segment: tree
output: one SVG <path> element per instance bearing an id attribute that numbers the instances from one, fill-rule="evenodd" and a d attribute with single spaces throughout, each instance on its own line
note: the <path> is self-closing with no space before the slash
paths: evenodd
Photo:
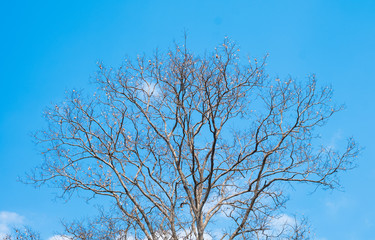
<path id="1" fill-rule="evenodd" d="M 40 234 L 34 231 L 30 228 L 25 226 L 26 227 L 13 228 L 11 234 L 6 234 L 6 235 L 2 237 L 0 236 L 1 239 L 4 240 L 40 240 Z"/>
<path id="2" fill-rule="evenodd" d="M 129 236 L 133 239 L 206 239 L 215 229 L 216 224 L 223 230 L 214 238 L 229 239 L 298 239 L 305 239 L 307 232 L 298 226 L 290 228 L 275 227 L 275 219 L 281 218 L 286 199 L 286 190 L 290 184 L 304 183 L 326 188 L 339 187 L 337 173 L 350 169 L 358 152 L 355 142 L 349 138 L 347 147 L 340 152 L 330 146 L 321 146 L 318 136 L 314 131 L 325 124 L 328 119 L 343 108 L 331 103 L 332 89 L 328 87 L 318 88 L 315 76 L 310 76 L 305 82 L 299 83 L 290 78 L 286 80 L 269 78 L 264 71 L 265 61 L 250 60 L 245 64 L 241 63 L 237 46 L 225 38 L 224 44 L 208 55 L 196 56 L 185 46 L 177 46 L 166 54 L 156 54 L 151 58 L 139 57 L 134 61 L 127 60 L 119 69 L 107 68 L 100 64 L 96 80 L 98 92 L 86 98 L 82 97 L 82 91 L 72 91 L 64 102 L 48 109 L 45 116 L 49 123 L 48 129 L 35 134 L 44 158 L 43 165 L 30 177 L 37 186 L 45 183 L 60 187 L 64 196 L 83 190 L 95 196 L 105 196 L 112 200 L 123 225 L 122 236 Z"/>

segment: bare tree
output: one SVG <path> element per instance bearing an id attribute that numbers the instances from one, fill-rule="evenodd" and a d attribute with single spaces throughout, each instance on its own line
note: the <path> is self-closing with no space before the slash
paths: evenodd
<path id="1" fill-rule="evenodd" d="M 313 75 L 300 84 L 292 79 L 283 80 L 270 78 L 264 73 L 265 59 L 241 62 L 236 45 L 227 40 L 211 54 L 197 57 L 184 46 L 178 47 L 164 55 L 156 54 L 151 58 L 139 57 L 134 61 L 127 61 L 118 69 L 107 68 L 100 64 L 96 81 L 99 87 L 98 92 L 87 98 L 82 97 L 81 93 L 73 90 L 63 103 L 49 109 L 45 115 L 49 123 L 48 129 L 37 133 L 36 138 L 41 147 L 44 158 L 43 165 L 35 171 L 31 178 L 37 185 L 47 183 L 61 188 L 64 196 L 78 190 L 84 190 L 96 196 L 105 196 L 112 199 L 122 219 L 127 225 L 126 233 L 137 239 L 205 239 L 220 226 L 221 232 L 211 237 L 225 239 L 288 239 L 295 235 L 295 239 L 306 239 L 305 232 L 298 227 L 286 237 L 285 232 L 277 234 L 272 229 L 274 220 L 280 216 L 286 200 L 286 189 L 290 184 L 306 183 L 325 188 L 339 187 L 337 173 L 351 168 L 358 151 L 353 139 L 349 139 L 347 147 L 339 152 L 331 146 L 322 146 L 315 129 L 323 125 L 331 116 L 342 108 L 331 103 L 332 90 L 328 87 L 319 88 Z"/>
<path id="2" fill-rule="evenodd" d="M 7 234 L 3 237 L 0 236 L 1 239 L 4 240 L 40 240 L 40 234 L 34 231 L 30 228 L 25 226 L 26 227 L 23 227 L 13 228 L 11 233 L 9 234 Z"/>
<path id="3" fill-rule="evenodd" d="M 117 208 L 105 211 L 102 207 L 99 211 L 100 213 L 97 217 L 87 218 L 87 217 L 80 221 L 77 220 L 72 222 L 64 222 L 62 223 L 65 229 L 63 236 L 67 239 L 82 240 L 114 240 L 112 239 L 121 240 L 134 240 L 133 236 L 129 233 L 129 229 L 135 226 L 130 222 L 124 221 L 123 214 L 118 214 Z"/>

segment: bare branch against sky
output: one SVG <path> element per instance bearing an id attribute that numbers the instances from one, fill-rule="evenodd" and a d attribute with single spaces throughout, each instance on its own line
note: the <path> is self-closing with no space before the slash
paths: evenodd
<path id="1" fill-rule="evenodd" d="M 109 232 L 104 234 L 133 239 L 252 239 L 308 239 L 305 221 L 298 220 L 279 225 L 274 224 L 282 217 L 289 186 L 298 183 L 309 184 L 324 188 L 336 188 L 339 184 L 337 173 L 351 169 L 358 152 L 355 142 L 350 138 L 346 147 L 339 151 L 335 148 L 321 145 L 316 131 L 334 114 L 342 109 L 331 102 L 332 92 L 331 87 L 319 87 L 313 74 L 303 83 L 290 79 L 269 78 L 265 72 L 265 59 L 240 61 L 237 45 L 226 39 L 212 54 L 196 55 L 184 45 L 178 45 L 166 54 L 156 54 L 151 57 L 138 57 L 135 61 L 127 60 L 119 69 L 107 68 L 100 63 L 96 81 L 99 91 L 86 98 L 84 92 L 72 91 L 63 103 L 51 107 L 45 115 L 50 127 L 37 133 L 35 137 L 44 156 L 44 162 L 31 176 L 31 181 L 37 185 L 46 184 L 59 187 L 62 191 L 62 196 L 68 196 L 76 191 L 89 193 L 93 197 L 104 196 L 114 204 L 111 214 L 103 213 L 100 219 Z M 102 228 L 92 223 L 85 231 L 84 224 L 77 222 L 67 226 L 67 232 L 78 239 L 87 239 L 79 237 Z"/>

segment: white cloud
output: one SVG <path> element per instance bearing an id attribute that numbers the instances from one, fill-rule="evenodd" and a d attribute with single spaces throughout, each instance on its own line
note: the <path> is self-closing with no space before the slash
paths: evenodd
<path id="1" fill-rule="evenodd" d="M 298 223 L 295 218 L 290 216 L 286 214 L 281 214 L 280 216 L 274 217 L 271 218 L 268 227 L 270 228 L 269 229 L 260 233 L 259 239 L 265 240 L 270 238 L 267 236 L 273 236 L 282 235 L 283 233 L 287 233 L 293 230 L 293 226 L 294 226 Z"/>
<path id="2" fill-rule="evenodd" d="M 278 217 L 273 218 L 270 225 L 275 229 L 278 231 L 280 231 L 286 226 L 294 226 L 296 223 L 296 219 L 286 214 L 283 214 Z"/>
<path id="3" fill-rule="evenodd" d="M 21 224 L 24 222 L 24 217 L 14 212 L 2 211 L 0 213 L 0 237 L 3 237 L 10 232 L 10 227 Z"/>
<path id="4" fill-rule="evenodd" d="M 66 236 L 60 235 L 55 235 L 51 237 L 47 240 L 72 240 L 72 238 Z"/>
<path id="5" fill-rule="evenodd" d="M 325 201 L 325 205 L 328 210 L 328 214 L 329 213 L 332 215 L 338 214 L 341 210 L 348 208 L 349 208 L 352 203 L 350 199 L 344 195 L 345 196 L 340 196 L 332 199 L 328 199 Z"/>
<path id="6" fill-rule="evenodd" d="M 331 135 L 330 141 L 327 145 L 327 148 L 331 150 L 335 150 L 337 147 L 337 146 L 343 138 L 342 134 L 342 130 L 340 129 L 338 129 L 333 135 L 332 137 Z"/>
<path id="7" fill-rule="evenodd" d="M 160 240 L 171 239 L 172 235 L 170 231 L 166 231 L 168 232 L 158 233 L 156 233 L 157 239 Z M 177 235 L 179 240 L 187 239 L 187 236 L 185 232 L 181 230 L 177 232 Z M 203 236 L 204 239 L 207 240 L 211 240 L 213 239 L 210 234 L 206 233 L 204 233 Z M 196 240 L 196 238 L 193 234 L 193 236 L 189 236 L 188 239 L 192 240 Z M 134 239 L 134 238 L 130 236 L 130 239 Z M 129 239 L 129 236 L 128 237 Z"/>
<path id="8" fill-rule="evenodd" d="M 212 238 L 209 234 L 205 233 L 204 232 L 203 237 L 204 239 L 207 240 L 212 240 Z M 186 235 L 184 233 L 180 232 L 179 234 L 178 232 L 179 238 L 180 239 L 186 239 Z M 189 239 L 194 240 L 196 240 L 196 237 L 195 236 L 191 236 Z M 162 238 L 165 239 L 167 238 Z"/>
<path id="9" fill-rule="evenodd" d="M 144 82 L 142 86 L 142 88 L 146 95 L 150 96 L 157 97 L 160 95 L 160 90 L 156 83 L 150 82 Z"/>

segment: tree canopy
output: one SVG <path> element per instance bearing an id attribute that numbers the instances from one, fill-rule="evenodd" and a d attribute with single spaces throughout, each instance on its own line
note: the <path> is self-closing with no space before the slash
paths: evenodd
<path id="1" fill-rule="evenodd" d="M 184 45 L 178 45 L 166 54 L 139 57 L 133 61 L 128 59 L 117 69 L 106 67 L 100 63 L 96 81 L 99 91 L 86 98 L 83 91 L 73 91 L 68 94 L 66 100 L 48 109 L 45 116 L 49 124 L 47 129 L 39 131 L 35 136 L 44 157 L 43 164 L 30 176 L 35 185 L 47 184 L 61 188 L 63 197 L 77 191 L 85 191 L 96 197 L 101 196 L 111 199 L 113 206 L 112 215 L 102 215 L 101 224 L 112 224 L 108 235 L 131 239 L 308 239 L 308 230 L 304 221 L 296 219 L 279 224 L 287 198 L 286 190 L 290 184 L 303 183 L 325 188 L 339 187 L 338 173 L 352 168 L 358 152 L 355 142 L 349 138 L 347 147 L 339 150 L 329 146 L 322 146 L 316 129 L 325 124 L 330 117 L 343 108 L 332 103 L 332 89 L 328 87 L 319 87 L 313 74 L 301 83 L 292 79 L 271 78 L 265 72 L 265 59 L 249 59 L 245 61 L 238 54 L 239 48 L 226 38 L 224 43 L 210 54 L 196 55 Z M 76 239 L 95 239 L 95 234 L 84 235 L 91 230 L 77 222 L 67 227 L 68 233 Z M 92 229 L 101 230 L 94 224 L 88 224 Z"/>

